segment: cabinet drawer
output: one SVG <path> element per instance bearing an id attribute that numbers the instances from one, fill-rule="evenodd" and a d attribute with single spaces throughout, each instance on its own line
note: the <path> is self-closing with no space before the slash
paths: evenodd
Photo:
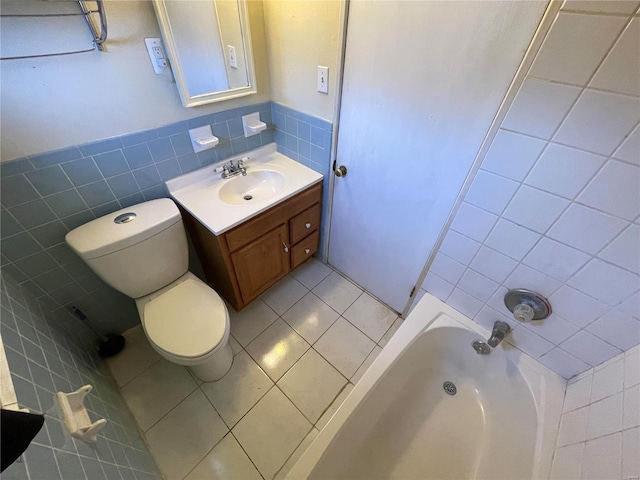
<path id="1" fill-rule="evenodd" d="M 269 231 L 282 224 L 286 224 L 291 217 L 300 213 L 307 209 L 312 205 L 320 201 L 322 193 L 322 182 L 313 186 L 280 204 L 275 206 L 229 231 L 223 234 L 226 240 L 229 251 L 233 252 Z"/>
<path id="2" fill-rule="evenodd" d="M 291 248 L 291 269 L 295 268 L 313 255 L 317 250 L 319 239 L 319 233 L 317 228 L 312 234 Z"/>
<path id="3" fill-rule="evenodd" d="M 317 204 L 294 217 L 290 221 L 290 239 L 292 244 L 294 244 L 319 228 L 321 212 L 320 211 L 320 204 Z"/>

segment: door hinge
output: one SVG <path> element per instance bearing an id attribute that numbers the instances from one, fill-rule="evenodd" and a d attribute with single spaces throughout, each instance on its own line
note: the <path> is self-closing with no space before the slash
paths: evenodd
<path id="1" fill-rule="evenodd" d="M 417 286 L 414 286 L 411 291 L 409 296 L 412 297 L 415 292 Z"/>

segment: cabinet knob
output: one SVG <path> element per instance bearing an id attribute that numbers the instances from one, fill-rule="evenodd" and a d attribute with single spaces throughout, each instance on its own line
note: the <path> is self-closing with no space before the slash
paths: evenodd
<path id="1" fill-rule="evenodd" d="M 283 242 L 283 249 L 285 253 L 288 253 L 289 252 L 289 248 L 286 244 L 286 243 Z"/>
<path id="2" fill-rule="evenodd" d="M 310 253 L 310 249 L 306 248 L 304 250 L 306 254 L 309 254 Z"/>
<path id="3" fill-rule="evenodd" d="M 311 226 L 311 223 L 306 223 L 305 226 L 308 230 Z"/>

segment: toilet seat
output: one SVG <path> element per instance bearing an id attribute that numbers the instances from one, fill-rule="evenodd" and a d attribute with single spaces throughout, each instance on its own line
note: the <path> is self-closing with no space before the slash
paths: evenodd
<path id="1" fill-rule="evenodd" d="M 193 276 L 189 275 L 165 289 L 158 295 L 145 302 L 142 313 L 144 327 L 148 338 L 153 346 L 174 358 L 188 360 L 200 359 L 213 353 L 220 344 L 224 344 L 228 337 L 229 319 L 225 304 L 217 293 L 207 285 Z"/>

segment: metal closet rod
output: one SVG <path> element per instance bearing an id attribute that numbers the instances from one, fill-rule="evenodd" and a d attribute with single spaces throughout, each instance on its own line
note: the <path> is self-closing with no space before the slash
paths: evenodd
<path id="1" fill-rule="evenodd" d="M 107 37 L 107 28 L 106 15 L 104 9 L 102 0 L 96 0 L 97 10 L 91 10 L 86 7 L 84 0 L 78 0 L 81 12 L 75 13 L 31 14 L 1 14 L 0 17 L 53 17 L 76 16 L 83 15 L 92 34 L 93 40 L 94 48 L 65 52 L 46 54 L 29 55 L 25 56 L 1 57 L 0 60 L 8 60 L 37 58 L 67 55 L 90 52 L 95 50 L 104 51 L 104 43 Z M 100 18 L 100 34 L 97 30 L 90 15 L 94 13 L 98 13 Z"/>

